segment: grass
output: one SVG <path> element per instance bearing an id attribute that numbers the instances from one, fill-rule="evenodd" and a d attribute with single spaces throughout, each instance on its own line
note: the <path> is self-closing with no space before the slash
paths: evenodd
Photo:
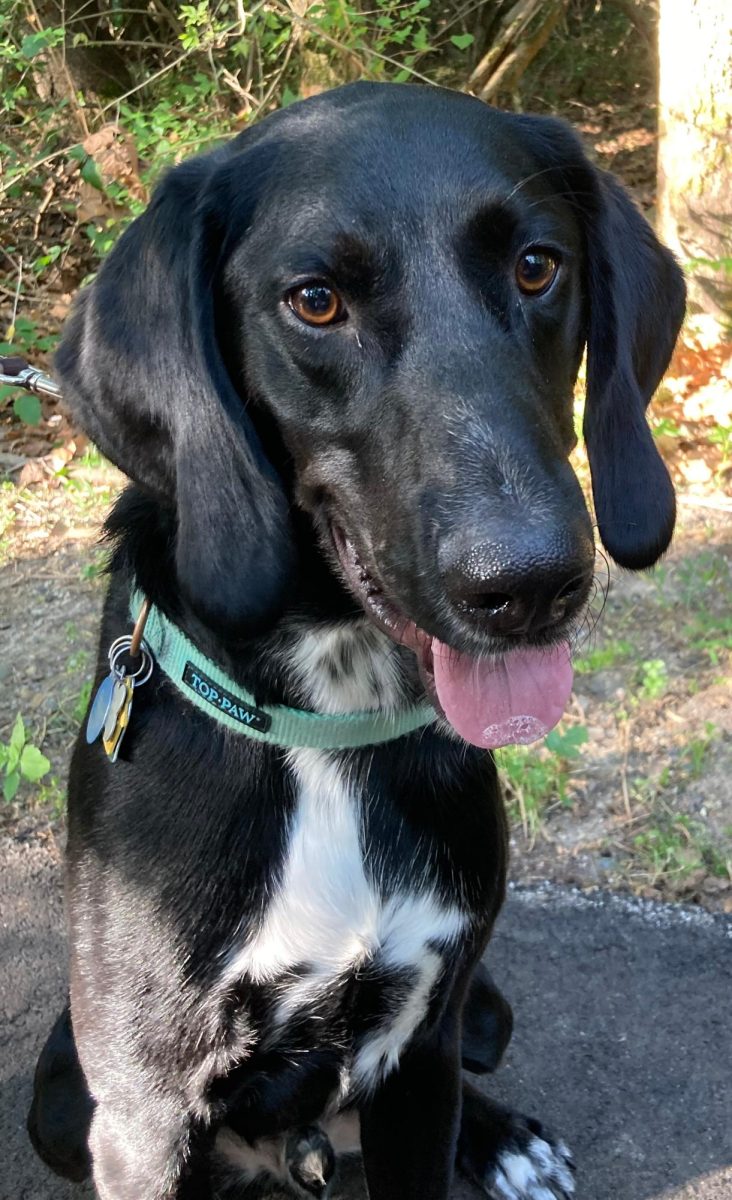
<path id="1" fill-rule="evenodd" d="M 649 590 L 631 593 L 627 603 L 619 586 L 591 647 L 576 660 L 577 700 L 591 727 L 601 726 L 606 738 L 586 754 L 588 770 L 578 773 L 574 762 L 547 741 L 542 746 L 509 748 L 497 755 L 514 830 L 522 831 L 525 853 L 541 838 L 555 841 L 552 824 L 561 808 L 574 807 L 579 822 L 577 846 L 596 862 L 608 883 L 671 897 L 712 896 L 732 880 L 732 832 L 722 835 L 718 821 L 726 803 L 720 789 L 720 764 L 728 761 L 729 736 L 717 720 L 710 690 L 729 676 L 732 659 L 732 570 L 725 548 L 697 543 L 683 558 L 672 558 L 644 577 L 651 583 Z M 602 843 L 583 839 L 581 830 L 594 802 L 598 802 Z M 688 697 L 700 693 L 700 718 L 689 718 Z M 716 528 L 698 534 L 709 544 L 720 532 Z M 705 779 L 715 779 L 708 806 Z M 613 679 L 603 686 L 601 675 L 613 670 Z M 597 820 L 590 827 L 596 837 Z M 668 736 L 665 746 L 659 730 Z"/>
<path id="2" fill-rule="evenodd" d="M 684 627 L 683 634 L 692 648 L 702 651 L 708 657 L 710 665 L 715 668 L 726 665 L 729 660 L 732 649 L 732 616 L 719 616 L 705 612 L 698 612 Z"/>
<path id="3" fill-rule="evenodd" d="M 16 518 L 16 501 L 18 494 L 16 486 L 10 481 L 2 481 L 0 485 L 0 566 L 4 565 L 11 560 L 12 543 L 11 530 Z"/>
<path id="4" fill-rule="evenodd" d="M 574 663 L 575 672 L 579 674 L 591 674 L 595 672 L 610 669 L 627 660 L 635 652 L 632 643 L 626 640 L 616 640 L 594 649 L 580 656 Z"/>
<path id="5" fill-rule="evenodd" d="M 703 777 L 714 746 L 722 734 L 711 721 L 702 727 L 655 776 L 638 776 L 631 781 L 631 794 L 636 818 L 644 827 L 633 836 L 629 849 L 630 857 L 625 866 L 629 877 L 636 881 L 671 890 L 679 890 L 688 878 L 697 874 L 732 880 L 732 839 L 729 845 L 712 838 L 708 827 L 694 815 L 679 809 L 679 798 L 689 786 Z"/>
<path id="6" fill-rule="evenodd" d="M 570 805 L 570 774 L 572 766 L 581 758 L 581 746 L 588 741 L 587 729 L 581 724 L 553 730 L 539 746 L 506 746 L 495 754 L 506 799 L 510 819 L 522 828 L 526 839 L 533 844 L 541 827 L 542 820 L 548 808 L 555 804 Z"/>
<path id="7" fill-rule="evenodd" d="M 680 793 L 702 776 L 708 764 L 709 755 L 717 739 L 721 736 L 720 732 L 712 722 L 707 721 L 699 732 L 690 738 L 688 742 L 669 755 L 661 769 L 654 774 L 646 776 L 638 775 L 631 780 L 631 793 L 634 801 L 650 810 L 663 793 Z"/>
<path id="8" fill-rule="evenodd" d="M 639 666 L 636 673 L 637 692 L 635 697 L 636 703 L 644 700 L 651 701 L 659 699 L 667 689 L 669 681 L 669 675 L 667 666 L 664 660 L 660 659 L 644 660 Z"/>
<path id="9" fill-rule="evenodd" d="M 682 752 L 680 758 L 682 762 L 688 764 L 688 773 L 691 780 L 696 779 L 700 777 L 706 764 L 709 751 L 715 740 L 719 735 L 719 731 L 713 723 L 709 721 L 705 723 L 703 732 L 692 738 Z"/>
<path id="10" fill-rule="evenodd" d="M 664 609 L 683 607 L 693 611 L 707 608 L 711 588 L 728 592 L 732 586 L 732 565 L 725 555 L 713 549 L 708 549 L 689 555 L 675 563 L 656 566 L 647 576 L 655 587 L 657 603 Z"/>
<path id="11" fill-rule="evenodd" d="M 39 747 L 32 741 L 23 718 L 19 712 L 15 720 L 7 742 L 0 742 L 0 771 L 3 775 L 2 796 L 7 803 L 13 801 L 22 785 L 36 785 L 50 772 L 51 764 Z"/>
<path id="12" fill-rule="evenodd" d="M 110 557 L 110 551 L 106 548 L 100 548 L 92 555 L 91 559 L 83 564 L 80 569 L 80 579 L 84 581 L 99 581 L 105 574 L 109 565 Z"/>
<path id="13" fill-rule="evenodd" d="M 732 859 L 726 857 L 720 849 L 712 843 L 704 824 L 685 813 L 675 811 L 665 805 L 656 811 L 652 826 L 633 837 L 633 845 L 635 853 L 634 874 L 641 872 L 652 886 L 662 883 L 678 884 L 690 876 L 700 872 L 722 879 L 732 879 Z"/>
<path id="14" fill-rule="evenodd" d="M 85 477 L 79 470 L 75 469 L 71 471 L 65 467 L 56 475 L 65 489 L 72 505 L 79 515 L 84 517 L 99 513 L 99 520 L 103 519 L 117 491 L 109 484 L 101 484 Z"/>

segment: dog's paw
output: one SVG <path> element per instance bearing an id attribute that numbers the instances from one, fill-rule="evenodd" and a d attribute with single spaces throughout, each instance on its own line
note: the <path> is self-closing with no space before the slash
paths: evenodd
<path id="1" fill-rule="evenodd" d="M 507 1143 L 499 1150 L 494 1162 L 488 1166 L 480 1182 L 483 1192 L 493 1200 L 567 1200 L 574 1195 L 574 1166 L 570 1152 L 563 1142 L 555 1142 L 546 1133 L 537 1134 L 517 1129 L 516 1141 Z"/>
<path id="2" fill-rule="evenodd" d="M 330 1140 L 319 1126 L 313 1125 L 294 1131 L 286 1140 L 285 1158 L 290 1178 L 298 1195 L 312 1196 L 322 1200 L 328 1194 L 329 1186 L 335 1170 L 335 1154 Z"/>
<path id="3" fill-rule="evenodd" d="M 457 1162 L 458 1168 L 477 1185 L 490 1200 L 571 1200 L 574 1194 L 574 1164 L 567 1146 L 547 1132 L 539 1122 L 502 1107 L 471 1088 L 465 1092 Z"/>

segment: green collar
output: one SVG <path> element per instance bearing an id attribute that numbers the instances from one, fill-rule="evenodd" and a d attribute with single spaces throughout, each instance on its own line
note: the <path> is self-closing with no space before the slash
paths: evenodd
<path id="1" fill-rule="evenodd" d="M 391 715 L 378 711 L 366 711 L 331 715 L 314 713 L 281 705 L 257 705 L 253 696 L 232 680 L 211 660 L 204 656 L 184 634 L 155 607 L 151 606 L 144 628 L 144 642 L 159 667 L 187 700 L 231 730 L 259 741 L 287 748 L 310 748 L 336 750 L 361 747 L 394 740 L 432 723 L 436 718 L 436 711 L 427 703 L 412 706 L 402 712 Z M 130 610 L 133 620 L 137 619 L 143 600 L 141 593 L 134 592 L 131 601 Z"/>

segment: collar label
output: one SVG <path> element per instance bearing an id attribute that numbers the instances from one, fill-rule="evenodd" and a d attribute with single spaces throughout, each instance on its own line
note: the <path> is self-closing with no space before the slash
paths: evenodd
<path id="1" fill-rule="evenodd" d="M 244 726 L 263 732 L 268 731 L 272 723 L 271 716 L 226 691 L 188 661 L 185 666 L 182 678 L 183 683 L 213 707 L 237 721 Z"/>

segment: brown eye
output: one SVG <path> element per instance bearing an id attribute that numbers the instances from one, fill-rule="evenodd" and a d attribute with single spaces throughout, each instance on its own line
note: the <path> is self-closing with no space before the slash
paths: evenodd
<path id="1" fill-rule="evenodd" d="M 339 293 L 325 283 L 312 282 L 299 287 L 290 292 L 287 298 L 291 308 L 300 319 L 309 325 L 320 326 L 333 324 L 345 317 L 345 307 Z"/>
<path id="2" fill-rule="evenodd" d="M 547 251 L 540 249 L 530 249 L 521 255 L 516 266 L 516 281 L 521 292 L 529 296 L 538 296 L 547 291 L 555 278 L 559 265 L 557 258 Z"/>

